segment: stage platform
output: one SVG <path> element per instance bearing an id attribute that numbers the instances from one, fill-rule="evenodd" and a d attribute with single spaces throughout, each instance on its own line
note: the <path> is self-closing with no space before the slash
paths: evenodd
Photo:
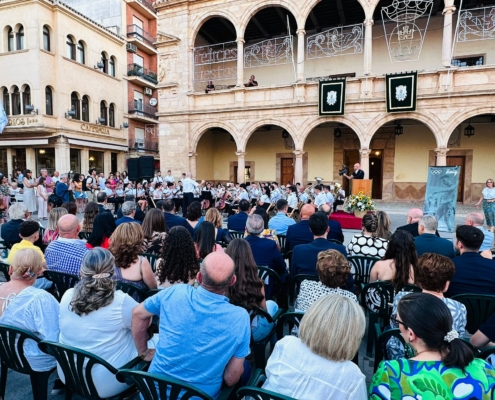
<path id="1" fill-rule="evenodd" d="M 343 229 L 350 229 L 361 230 L 362 225 L 362 219 L 356 217 L 352 214 L 342 211 L 336 211 L 330 215 L 329 219 L 334 221 L 338 221 Z"/>

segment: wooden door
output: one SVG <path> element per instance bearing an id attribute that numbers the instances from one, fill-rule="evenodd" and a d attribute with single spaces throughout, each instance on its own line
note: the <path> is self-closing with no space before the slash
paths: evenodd
<path id="1" fill-rule="evenodd" d="M 293 183 L 294 177 L 294 171 L 293 158 L 282 158 L 281 161 L 281 181 L 278 183 L 281 185 L 287 185 L 287 181 Z"/>
<path id="2" fill-rule="evenodd" d="M 447 156 L 447 166 L 459 166 L 461 167 L 459 179 L 457 198 L 457 202 L 463 202 L 464 179 L 465 175 L 465 156 Z"/>

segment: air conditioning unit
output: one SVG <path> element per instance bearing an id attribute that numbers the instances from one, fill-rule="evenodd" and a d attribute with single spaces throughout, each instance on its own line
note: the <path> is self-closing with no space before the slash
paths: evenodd
<path id="1" fill-rule="evenodd" d="M 151 88 L 145 87 L 144 90 L 144 94 L 150 96 L 152 95 L 152 90 Z"/>
<path id="2" fill-rule="evenodd" d="M 144 140 L 142 139 L 135 139 L 135 148 L 144 148 Z"/>
<path id="3" fill-rule="evenodd" d="M 134 44 L 130 43 L 127 43 L 126 46 L 126 50 L 129 52 L 133 53 L 137 53 L 137 48 Z"/>

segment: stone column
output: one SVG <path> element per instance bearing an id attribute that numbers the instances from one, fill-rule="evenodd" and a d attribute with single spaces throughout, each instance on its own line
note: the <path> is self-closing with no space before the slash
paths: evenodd
<path id="1" fill-rule="evenodd" d="M 104 154 L 104 160 L 103 158 L 104 164 L 104 170 L 105 176 L 108 176 L 110 172 L 114 172 L 116 171 L 112 171 L 111 158 L 111 151 L 105 151 Z"/>
<path id="2" fill-rule="evenodd" d="M 198 179 L 198 177 L 196 175 L 196 156 L 198 155 L 197 153 L 189 152 L 189 171 L 190 171 L 192 175 L 192 179 Z"/>
<path id="3" fill-rule="evenodd" d="M 371 74 L 372 62 L 372 27 L 375 22 L 371 19 L 365 19 L 364 23 L 365 29 L 364 52 L 364 74 L 367 75 Z"/>
<path id="4" fill-rule="evenodd" d="M 236 152 L 236 154 L 238 158 L 237 180 L 238 183 L 245 183 L 245 158 L 246 152 Z"/>
<path id="5" fill-rule="evenodd" d="M 303 184 L 303 156 L 305 152 L 302 150 L 296 150 L 292 152 L 295 154 L 295 164 L 294 173 L 295 183 L 299 182 L 299 183 Z"/>
<path id="6" fill-rule="evenodd" d="M 9 178 L 9 183 L 10 181 L 10 176 L 12 176 L 13 175 L 15 171 L 13 171 L 13 150 L 11 147 L 7 147 L 7 175 Z"/>
<path id="7" fill-rule="evenodd" d="M 194 79 L 194 47 L 191 47 L 189 51 L 189 55 L 188 59 L 189 67 L 188 86 L 189 86 L 188 91 L 193 93 L 194 89 L 194 83 L 193 85 Z"/>
<path id="8" fill-rule="evenodd" d="M 39 175 L 39 171 L 36 171 L 36 158 L 35 149 L 32 147 L 27 147 L 26 150 L 26 167 L 31 170 L 32 170 L 32 174 L 33 178 L 35 178 Z"/>
<path id="9" fill-rule="evenodd" d="M 85 148 L 80 150 L 80 160 L 81 170 L 80 172 L 86 176 L 87 176 L 89 169 L 89 149 L 87 148 Z"/>
<path id="10" fill-rule="evenodd" d="M 244 83 L 244 74 L 243 76 L 244 68 L 244 44 L 245 42 L 243 38 L 239 38 L 236 40 L 237 44 L 237 87 L 243 87 Z"/>
<path id="11" fill-rule="evenodd" d="M 445 7 L 443 11 L 444 19 L 443 37 L 442 48 L 442 66 L 446 67 L 450 67 L 451 65 L 452 46 L 453 34 L 452 32 L 453 28 L 452 24 L 453 18 L 453 14 L 457 8 L 454 5 Z"/>
<path id="12" fill-rule="evenodd" d="M 304 29 L 298 29 L 296 32 L 298 37 L 298 41 L 297 64 L 297 81 L 300 82 L 305 81 L 304 74 L 305 49 L 305 33 L 306 33 Z"/>
<path id="13" fill-rule="evenodd" d="M 437 148 L 435 149 L 436 157 L 436 166 L 446 166 L 447 164 L 447 154 L 450 149 L 446 148 Z"/>
<path id="14" fill-rule="evenodd" d="M 365 175 L 364 177 L 365 179 L 369 179 L 369 155 L 372 151 L 368 149 L 361 149 L 360 151 L 361 159 L 360 163 L 361 167 L 361 170 L 363 170 Z"/>
<path id="15" fill-rule="evenodd" d="M 70 146 L 67 139 L 63 136 L 56 140 L 55 147 L 55 169 L 60 172 L 60 174 L 64 173 L 68 173 L 70 169 Z"/>

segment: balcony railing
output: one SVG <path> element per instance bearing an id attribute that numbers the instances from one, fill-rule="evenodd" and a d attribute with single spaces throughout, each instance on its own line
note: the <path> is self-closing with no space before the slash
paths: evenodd
<path id="1" fill-rule="evenodd" d="M 154 43 L 156 42 L 156 38 L 147 32 L 145 31 L 140 27 L 134 24 L 132 25 L 128 25 L 127 28 L 127 37 L 138 39 L 138 40 L 146 42 L 151 46 L 154 47 Z"/>
<path id="2" fill-rule="evenodd" d="M 155 152 L 158 152 L 158 142 L 149 140 L 143 140 L 129 139 L 129 149 L 140 150 Z"/>
<path id="3" fill-rule="evenodd" d="M 152 3 L 146 0 L 137 0 L 137 1 L 151 11 L 151 12 L 156 13 L 156 10 L 153 8 Z"/>
<path id="4" fill-rule="evenodd" d="M 127 75 L 130 76 L 134 76 L 141 77 L 146 80 L 154 84 L 158 84 L 157 75 L 157 73 L 152 71 L 137 64 L 128 64 L 127 69 Z"/>
<path id="5" fill-rule="evenodd" d="M 157 108 L 149 105 L 146 105 L 141 102 L 135 100 L 128 103 L 128 113 L 153 119 L 157 120 L 159 118 L 155 115 L 157 111 Z"/>

